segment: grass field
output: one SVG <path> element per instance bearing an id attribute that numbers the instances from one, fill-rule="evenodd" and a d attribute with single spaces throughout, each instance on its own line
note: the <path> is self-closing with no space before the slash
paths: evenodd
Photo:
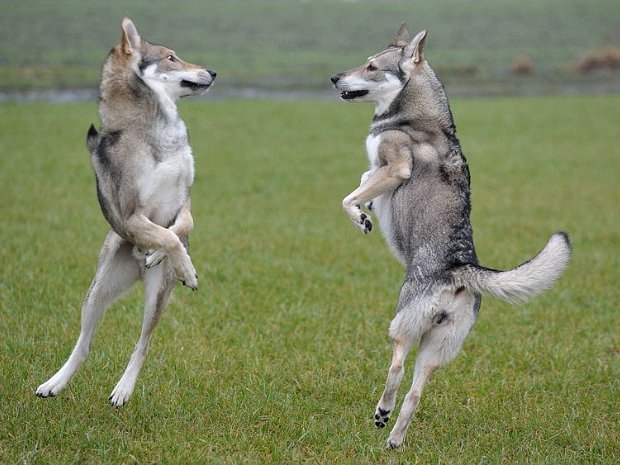
<path id="1" fill-rule="evenodd" d="M 87 127 L 97 117 L 95 104 L 0 105 L 0 260 L 0 464 L 96 463 L 311 463 L 614 464 L 620 462 L 620 339 L 619 335 L 620 147 L 617 142 L 620 96 L 455 100 L 452 105 L 460 137 L 472 171 L 475 239 L 482 264 L 509 268 L 537 253 L 554 230 L 569 231 L 575 253 L 566 275 L 548 293 L 517 309 L 489 297 L 483 303 L 480 317 L 460 356 L 430 382 L 403 449 L 390 453 L 383 449 L 388 430 L 375 430 L 372 418 L 391 356 L 387 331 L 403 274 L 376 231 L 365 237 L 352 227 L 340 209 L 340 199 L 354 187 L 366 165 L 363 142 L 372 109 L 333 102 L 184 102 L 180 108 L 191 133 L 197 169 L 193 198 L 192 254 L 201 282 L 196 294 L 179 287 L 152 341 L 151 351 L 130 403 L 118 411 L 107 406 L 107 397 L 123 371 L 139 334 L 142 290 L 137 288 L 108 312 L 95 339 L 90 358 L 66 390 L 56 399 L 40 400 L 33 390 L 63 364 L 78 335 L 80 304 L 90 282 L 106 225 L 99 210 L 84 140 Z"/>
<path id="2" fill-rule="evenodd" d="M 440 0 L 263 0 L 256 2 L 241 0 L 178 0 L 172 3 L 160 0 L 109 0 L 102 2 L 87 0 L 26 1 L 0 0 L 3 13 L 0 18 L 0 91 L 60 88 L 94 88 L 99 80 L 99 68 L 109 49 L 119 43 L 120 17 L 130 15 L 145 38 L 172 46 L 186 59 L 217 69 L 219 76 L 214 95 L 223 90 L 243 86 L 274 89 L 329 88 L 328 76 L 352 66 L 389 43 L 402 21 L 408 21 L 412 30 L 429 29 L 427 55 L 444 80 L 484 93 L 564 91 L 585 88 L 611 87 L 619 92 L 618 73 L 582 77 L 571 71 L 571 65 L 589 51 L 607 47 L 620 48 L 620 3 L 616 0 Z M 528 57 L 535 72 L 529 77 L 513 77 L 507 71 L 518 56 Z"/>

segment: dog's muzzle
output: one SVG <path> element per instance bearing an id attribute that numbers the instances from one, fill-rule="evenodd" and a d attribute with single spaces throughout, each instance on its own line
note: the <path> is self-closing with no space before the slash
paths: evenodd
<path id="1" fill-rule="evenodd" d="M 341 78 L 341 74 L 334 74 L 330 79 L 335 88 L 340 91 L 340 97 L 344 100 L 352 100 L 356 98 L 362 97 L 368 94 L 370 92 L 367 90 L 358 90 L 354 91 L 348 90 L 343 90 L 338 87 L 338 83 Z"/>
<path id="2" fill-rule="evenodd" d="M 203 92 L 207 90 L 213 83 L 217 75 L 216 71 L 209 70 L 205 70 L 205 72 L 199 73 L 197 81 L 183 80 L 180 83 L 181 87 L 185 87 L 189 88 L 193 92 Z"/>

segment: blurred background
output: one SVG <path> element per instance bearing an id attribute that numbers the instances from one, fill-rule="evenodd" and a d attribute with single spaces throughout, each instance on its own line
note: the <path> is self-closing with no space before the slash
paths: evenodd
<path id="1" fill-rule="evenodd" d="M 420 0 L 412 1 L 366 0 L 272 0 L 250 1 L 181 0 L 177 1 L 132 0 L 85 1 L 81 0 L 29 1 L 2 0 L 0 22 L 0 95 L 2 100 L 37 98 L 54 99 L 90 99 L 95 95 L 102 63 L 109 49 L 119 42 L 121 16 L 128 15 L 133 19 L 144 38 L 175 48 L 186 61 L 205 65 L 218 71 L 218 83 L 210 94 L 210 98 L 270 96 L 293 97 L 299 94 L 329 92 L 329 75 L 357 64 L 389 43 L 402 21 L 407 21 L 412 32 L 425 28 L 429 30 L 427 57 L 452 95 L 537 95 L 551 93 L 607 93 L 620 91 L 620 2 L 616 0 Z"/>

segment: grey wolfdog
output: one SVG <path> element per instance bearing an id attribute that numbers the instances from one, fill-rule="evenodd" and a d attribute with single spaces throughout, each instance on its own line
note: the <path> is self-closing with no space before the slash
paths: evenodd
<path id="1" fill-rule="evenodd" d="M 374 209 L 387 243 L 406 269 L 406 277 L 401 289 L 396 312 L 389 329 L 393 347 L 393 355 L 384 392 L 375 410 L 375 425 L 384 428 L 395 407 L 397 391 L 404 373 L 405 357 L 416 343 L 419 347 L 411 388 L 404 398 L 400 413 L 387 441 L 388 449 L 401 446 L 418 404 L 424 387 L 434 371 L 446 364 L 456 356 L 477 318 L 483 292 L 490 293 L 509 301 L 525 300 L 549 287 L 567 267 L 570 251 L 568 236 L 561 232 L 554 234 L 541 252 L 532 259 L 512 270 L 500 271 L 480 266 L 475 252 L 470 216 L 470 177 L 467 164 L 460 147 L 444 88 L 423 56 L 426 31 L 419 32 L 410 42 L 407 25 L 403 23 L 395 39 L 387 49 L 370 57 L 361 66 L 332 76 L 331 80 L 343 100 L 350 102 L 375 102 L 375 112 L 366 144 L 371 169 L 362 175 L 360 186 L 343 200 L 344 210 L 355 226 L 366 234 L 372 230 L 372 221 L 361 209 L 362 204 Z"/>
<path id="2" fill-rule="evenodd" d="M 109 306 L 138 280 L 143 280 L 145 287 L 144 315 L 141 335 L 125 371 L 109 398 L 112 406 L 121 407 L 130 398 L 147 352 L 150 337 L 163 312 L 177 279 L 190 289 L 197 289 L 197 276 L 188 252 L 188 236 L 194 224 L 190 211 L 189 190 L 194 178 L 194 163 L 186 127 L 178 114 L 175 102 L 181 97 L 202 94 L 210 87 L 216 76 L 215 72 L 183 61 L 171 49 L 142 40 L 130 18 L 122 18 L 122 42 L 112 50 L 104 64 L 100 90 L 99 114 L 101 122 L 100 133 L 92 125 L 86 138 L 96 179 L 97 194 L 103 215 L 111 227 L 103 243 L 96 273 L 82 306 L 81 331 L 71 355 L 59 371 L 35 391 L 38 397 L 55 396 L 65 387 L 87 357 L 98 321 Z"/>

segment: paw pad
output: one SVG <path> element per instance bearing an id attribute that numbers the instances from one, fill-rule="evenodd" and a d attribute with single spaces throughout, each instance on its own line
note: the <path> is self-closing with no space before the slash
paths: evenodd
<path id="1" fill-rule="evenodd" d="M 389 415 L 391 411 L 389 410 L 384 410 L 380 408 L 377 408 L 377 412 L 376 412 L 374 417 L 375 419 L 375 426 L 378 428 L 384 428 L 389 420 L 390 416 Z"/>
<path id="2" fill-rule="evenodd" d="M 360 223 L 363 227 L 363 232 L 366 234 L 372 231 L 372 223 L 371 221 L 365 213 L 362 213 L 360 219 Z"/>

